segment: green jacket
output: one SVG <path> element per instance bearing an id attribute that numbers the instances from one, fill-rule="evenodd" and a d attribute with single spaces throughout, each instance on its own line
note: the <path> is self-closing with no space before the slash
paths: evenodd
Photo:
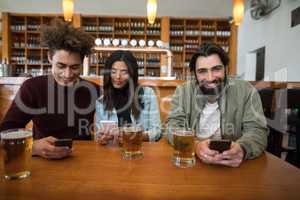
<path id="1" fill-rule="evenodd" d="M 251 159 L 260 155 L 265 149 L 267 145 L 268 127 L 267 129 L 266 120 L 263 111 L 260 96 L 254 87 L 248 82 L 240 80 L 228 79 L 228 82 L 220 97 L 218 100 L 221 117 L 220 121 L 222 139 L 229 139 L 240 144 L 245 151 L 245 159 Z M 185 127 L 187 126 L 193 130 L 198 131 L 199 129 L 199 123 L 202 111 L 208 99 L 202 94 L 196 81 L 190 81 L 177 87 L 172 99 L 170 111 L 166 122 L 169 130 L 175 127 Z M 168 138 L 170 143 L 172 144 L 172 136 L 169 131 Z"/>

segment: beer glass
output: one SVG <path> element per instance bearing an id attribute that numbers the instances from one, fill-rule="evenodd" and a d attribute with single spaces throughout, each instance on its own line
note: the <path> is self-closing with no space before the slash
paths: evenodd
<path id="1" fill-rule="evenodd" d="M 121 128 L 122 146 L 122 158 L 126 160 L 130 160 L 141 159 L 143 158 L 142 146 L 143 138 L 143 129 L 141 125 L 139 124 L 126 124 Z"/>
<path id="2" fill-rule="evenodd" d="M 193 131 L 177 128 L 179 129 L 172 129 L 174 149 L 172 160 L 175 165 L 183 168 L 190 167 L 194 166 L 196 161 L 195 156 L 194 144 L 195 136 Z"/>
<path id="3" fill-rule="evenodd" d="M 31 167 L 32 145 L 33 141 L 32 136 L 32 131 L 25 129 L 13 129 L 1 132 L 1 146 L 2 156 L 4 163 L 4 175 L 5 179 L 19 179 L 28 177 L 31 173 Z"/>

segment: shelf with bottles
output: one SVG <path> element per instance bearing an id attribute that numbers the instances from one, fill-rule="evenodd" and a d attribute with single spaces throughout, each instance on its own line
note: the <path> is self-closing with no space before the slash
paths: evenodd
<path id="1" fill-rule="evenodd" d="M 27 37 L 25 38 L 27 38 L 26 45 L 27 48 L 41 48 L 40 42 L 40 38 L 41 39 L 39 34 L 27 33 Z"/>
<path id="2" fill-rule="evenodd" d="M 105 17 L 102 17 L 98 18 L 98 29 L 99 33 L 97 34 L 105 34 L 109 35 L 113 34 L 114 30 L 114 20 L 111 18 Z"/>
<path id="3" fill-rule="evenodd" d="M 114 27 L 114 33 L 117 34 L 130 34 L 130 18 L 115 18 Z"/>
<path id="4" fill-rule="evenodd" d="M 146 23 L 144 18 L 132 18 L 130 21 L 130 34 L 133 35 L 143 35 L 144 37 L 145 33 L 146 25 L 145 25 Z"/>
<path id="5" fill-rule="evenodd" d="M 82 17 L 82 23 L 81 25 L 84 31 L 85 30 L 87 32 L 96 32 L 100 31 L 98 29 L 98 21 L 96 17 L 90 17 L 86 16 L 88 17 Z"/>
<path id="6" fill-rule="evenodd" d="M 206 19 L 201 20 L 201 36 L 204 37 L 214 37 L 216 34 L 216 21 L 211 19 Z"/>
<path id="7" fill-rule="evenodd" d="M 193 53 L 189 53 L 185 55 L 184 68 L 189 68 L 189 64 L 192 57 L 194 53 L 193 51 Z"/>
<path id="8" fill-rule="evenodd" d="M 145 63 L 145 54 L 143 53 L 135 53 L 134 55 L 137 61 L 137 63 L 139 67 L 140 69 L 140 67 L 144 67 Z"/>
<path id="9" fill-rule="evenodd" d="M 201 37 L 201 43 L 208 43 L 215 42 L 215 37 Z"/>
<path id="10" fill-rule="evenodd" d="M 22 49 L 14 49 L 16 50 L 12 51 L 10 61 L 10 63 L 14 64 L 25 65 L 26 61 L 25 51 Z"/>
<path id="11" fill-rule="evenodd" d="M 181 39 L 175 38 L 177 39 L 174 39 L 170 40 L 170 49 L 174 52 L 178 52 L 182 53 L 184 49 L 184 41 Z"/>
<path id="12" fill-rule="evenodd" d="M 187 19 L 185 22 L 185 36 L 188 37 L 199 37 L 200 33 L 201 33 L 200 28 L 200 21 L 197 19 Z"/>
<path id="13" fill-rule="evenodd" d="M 226 20 L 222 21 L 217 21 L 216 30 L 216 36 L 218 37 L 229 38 L 231 35 L 231 27 L 228 21 Z"/>
<path id="14" fill-rule="evenodd" d="M 170 19 L 170 36 L 173 37 L 183 37 L 184 35 L 184 31 L 185 29 L 184 24 L 184 20 L 182 19 Z"/>
<path id="15" fill-rule="evenodd" d="M 145 53 L 140 53 L 136 52 L 135 54 L 134 52 L 134 55 L 137 61 L 138 67 L 138 72 L 139 76 L 144 76 L 145 74 L 145 67 L 144 69 L 145 65 L 146 55 Z"/>
<path id="16" fill-rule="evenodd" d="M 43 19 L 39 16 L 33 17 L 35 16 L 28 16 L 27 19 L 27 32 L 33 32 L 31 33 L 37 32 L 39 33 L 41 26 L 41 19 Z"/>
<path id="17" fill-rule="evenodd" d="M 150 69 L 146 69 L 145 76 L 159 77 L 160 75 L 160 69 L 156 69 L 152 68 Z"/>
<path id="18" fill-rule="evenodd" d="M 46 67 L 50 67 L 50 64 L 48 58 L 48 49 L 42 49 L 42 60 L 41 61 L 43 66 Z"/>
<path id="19" fill-rule="evenodd" d="M 147 24 L 146 28 L 146 32 L 147 36 L 160 36 L 161 34 L 161 23 L 159 19 L 156 19 L 154 23 L 155 24 Z"/>
<path id="20" fill-rule="evenodd" d="M 11 48 L 17 49 L 21 49 L 26 47 L 25 36 L 25 32 L 15 32 L 12 34 L 11 41 L 12 41 L 11 44 Z"/>
<path id="21" fill-rule="evenodd" d="M 181 53 L 179 54 L 173 54 L 172 63 L 172 68 L 182 68 L 183 64 L 183 54 Z"/>
<path id="22" fill-rule="evenodd" d="M 33 75 L 42 74 L 44 73 L 40 72 L 36 72 L 37 69 L 42 69 L 43 65 L 50 66 L 48 62 L 47 56 L 47 48 L 41 47 L 41 29 L 43 25 L 49 25 L 54 18 L 58 16 L 54 15 L 50 15 L 46 16 L 25 14 L 26 15 L 12 14 L 8 14 L 9 20 L 9 29 L 10 35 L 10 39 L 8 43 L 9 49 L 9 62 L 15 67 L 14 71 L 17 76 L 24 73 L 29 73 L 28 69 L 33 69 Z M 61 18 L 61 16 L 58 17 Z"/>
<path id="23" fill-rule="evenodd" d="M 153 54 L 147 54 L 146 57 L 146 65 L 144 65 L 148 68 L 160 68 L 160 53 L 155 53 L 157 54 L 151 53 Z"/>
<path id="24" fill-rule="evenodd" d="M 25 72 L 25 68 L 22 66 L 15 65 L 13 69 L 13 76 L 22 76 Z"/>
<path id="25" fill-rule="evenodd" d="M 27 74 L 29 74 L 33 77 L 39 76 L 43 75 L 43 71 L 38 64 L 37 66 L 34 65 L 28 65 L 27 68 Z"/>
<path id="26" fill-rule="evenodd" d="M 217 38 L 217 42 L 216 43 L 223 48 L 225 52 L 229 53 L 229 40 L 226 38 L 224 38 L 220 37 L 222 38 Z"/>
<path id="27" fill-rule="evenodd" d="M 26 29 L 25 16 L 14 16 L 10 18 L 10 28 L 11 32 L 22 32 L 26 31 Z"/>
<path id="28" fill-rule="evenodd" d="M 40 49 L 27 49 L 27 53 L 25 54 L 27 54 L 26 63 L 28 65 L 40 65 L 38 66 L 42 65 L 41 53 Z"/>
<path id="29" fill-rule="evenodd" d="M 198 49 L 199 45 L 199 40 L 197 39 L 186 39 L 185 41 L 184 48 L 186 53 L 193 53 Z"/>
<path id="30" fill-rule="evenodd" d="M 18 67 L 24 66 L 26 63 L 26 56 L 25 52 L 26 44 L 25 38 L 26 40 L 26 32 L 25 34 L 26 28 L 26 17 L 24 16 L 14 16 L 10 18 L 10 34 L 11 32 L 10 56 L 9 63 L 10 63 L 14 65 L 18 65 Z"/>

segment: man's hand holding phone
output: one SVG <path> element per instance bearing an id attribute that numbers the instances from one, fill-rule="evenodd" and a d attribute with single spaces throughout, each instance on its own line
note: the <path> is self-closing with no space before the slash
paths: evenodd
<path id="1" fill-rule="evenodd" d="M 238 143 L 229 141 L 227 140 L 211 140 L 207 140 L 201 141 L 196 144 L 196 153 L 199 158 L 205 163 L 212 164 L 218 164 L 233 167 L 238 167 L 242 162 L 244 156 L 244 152 L 240 145 Z"/>
<path id="2" fill-rule="evenodd" d="M 61 159 L 70 155 L 72 151 L 72 149 L 67 146 L 56 146 L 56 143 L 62 143 L 60 142 L 56 142 L 60 140 L 58 139 L 51 136 L 36 140 L 33 143 L 32 151 L 32 155 L 36 155 L 40 156 L 44 158 L 51 159 Z"/>

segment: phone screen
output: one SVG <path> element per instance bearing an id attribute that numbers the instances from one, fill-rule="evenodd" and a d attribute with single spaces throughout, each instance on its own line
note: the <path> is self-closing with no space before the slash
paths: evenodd
<path id="1" fill-rule="evenodd" d="M 59 139 L 55 141 L 55 146 L 63 147 L 67 147 L 72 148 L 72 139 Z"/>
<path id="2" fill-rule="evenodd" d="M 210 149 L 219 151 L 221 153 L 224 151 L 229 150 L 231 145 L 231 141 L 229 140 L 211 140 L 209 144 L 209 147 Z"/>

